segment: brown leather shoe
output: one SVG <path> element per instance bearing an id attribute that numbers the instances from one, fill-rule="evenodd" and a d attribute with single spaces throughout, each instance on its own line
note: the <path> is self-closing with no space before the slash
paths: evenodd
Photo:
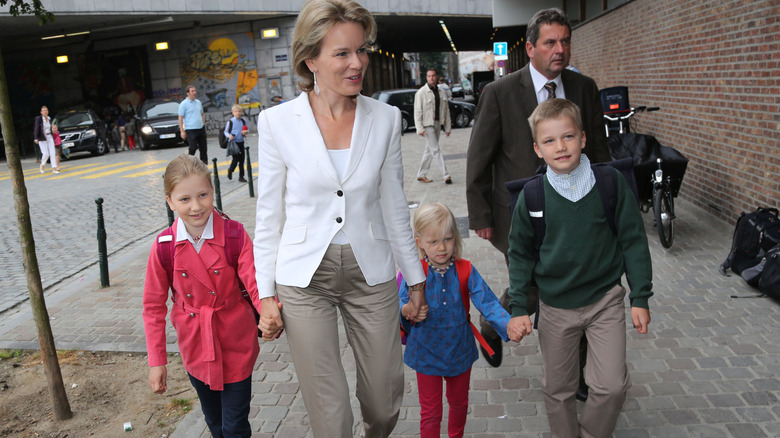
<path id="1" fill-rule="evenodd" d="M 433 181 L 425 177 L 419 177 L 418 176 L 417 181 L 425 183 L 430 183 Z"/>

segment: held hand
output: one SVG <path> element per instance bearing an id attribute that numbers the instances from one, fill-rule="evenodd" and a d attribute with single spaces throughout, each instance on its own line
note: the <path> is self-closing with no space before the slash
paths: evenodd
<path id="1" fill-rule="evenodd" d="M 149 375 L 149 383 L 153 393 L 160 394 L 164 393 L 167 389 L 167 369 L 165 365 L 161 366 L 151 367 Z"/>
<path id="2" fill-rule="evenodd" d="M 493 230 L 492 226 L 487 228 L 479 229 L 475 230 L 476 234 L 481 238 L 487 240 L 492 241 L 493 235 Z"/>
<path id="3" fill-rule="evenodd" d="M 417 284 L 410 286 L 409 291 L 410 301 L 409 301 L 412 305 L 412 319 L 416 318 L 419 313 L 421 308 L 427 304 L 425 296 L 425 281 Z"/>
<path id="4" fill-rule="evenodd" d="M 429 306 L 425 303 L 420 309 L 418 313 L 416 319 L 415 317 L 414 322 L 420 322 L 425 320 L 427 316 L 427 313 L 429 309 Z"/>
<path id="5" fill-rule="evenodd" d="M 631 312 L 632 322 L 634 327 L 639 334 L 648 334 L 648 326 L 651 320 L 649 310 L 647 309 L 636 307 L 632 307 Z"/>
<path id="6" fill-rule="evenodd" d="M 520 342 L 523 338 L 523 337 L 531 334 L 533 329 L 531 321 L 529 316 L 525 315 L 525 316 L 512 317 L 507 325 L 507 332 L 511 340 L 515 342 Z"/>
<path id="7" fill-rule="evenodd" d="M 282 302 L 276 302 L 275 297 L 266 297 L 261 300 L 261 305 L 260 320 L 258 326 L 262 333 L 264 341 L 270 341 L 280 337 L 283 329 L 283 323 L 281 317 Z"/>

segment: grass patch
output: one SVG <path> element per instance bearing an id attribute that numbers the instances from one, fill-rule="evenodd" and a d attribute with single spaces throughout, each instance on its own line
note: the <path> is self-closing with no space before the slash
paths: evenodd
<path id="1" fill-rule="evenodd" d="M 19 357 L 22 353 L 22 351 L 17 349 L 9 350 L 4 349 L 0 349 L 0 360 L 15 358 Z"/>
<path id="2" fill-rule="evenodd" d="M 184 398 L 173 398 L 169 404 L 169 409 L 174 410 L 179 410 L 183 412 L 189 412 L 192 408 L 193 400 Z"/>

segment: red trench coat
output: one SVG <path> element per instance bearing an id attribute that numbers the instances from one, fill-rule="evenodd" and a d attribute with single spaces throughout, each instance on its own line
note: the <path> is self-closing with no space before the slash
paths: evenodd
<path id="1" fill-rule="evenodd" d="M 194 377 L 210 386 L 211 390 L 223 390 L 223 385 L 244 380 L 251 375 L 259 350 L 257 331 L 253 313 L 247 301 L 242 298 L 235 270 L 228 262 L 225 255 L 224 219 L 213 213 L 213 239 L 206 240 L 199 254 L 188 240 L 176 243 L 175 237 L 177 224 L 173 225 L 175 249 L 173 277 L 174 294 L 170 318 L 177 335 L 179 348 L 185 369 Z M 159 366 L 167 364 L 165 324 L 169 286 L 167 274 L 158 257 L 158 242 L 154 241 L 148 262 L 143 297 L 143 315 L 149 366 Z M 238 273 L 256 308 L 260 309 L 256 282 L 252 240 L 245 231 L 238 266 Z"/>

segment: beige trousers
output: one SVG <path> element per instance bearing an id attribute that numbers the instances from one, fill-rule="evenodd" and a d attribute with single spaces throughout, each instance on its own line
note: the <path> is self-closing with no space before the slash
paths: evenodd
<path id="1" fill-rule="evenodd" d="M 542 388 L 549 422 L 553 438 L 611 438 L 630 383 L 626 362 L 626 330 L 624 298 L 626 293 L 625 289 L 618 285 L 611 289 L 596 303 L 578 309 L 563 309 L 551 307 L 540 301 L 539 339 L 544 365 Z M 579 377 L 579 345 L 583 331 L 588 340 L 587 364 L 585 368 L 585 380 L 590 389 L 588 398 L 578 423 L 575 398 Z"/>
<path id="2" fill-rule="evenodd" d="M 330 245 L 309 286 L 305 288 L 277 285 L 278 299 L 283 303 L 282 316 L 294 365 L 313 433 L 315 438 L 349 438 L 353 436 L 353 418 L 347 381 L 341 358 L 338 330 L 338 314 L 341 314 L 348 342 L 354 353 L 357 374 L 356 395 L 360 404 L 365 438 L 383 438 L 389 436 L 397 421 L 403 394 L 403 370 L 399 326 L 399 306 L 395 279 L 375 286 L 368 286 L 349 245 Z"/>

